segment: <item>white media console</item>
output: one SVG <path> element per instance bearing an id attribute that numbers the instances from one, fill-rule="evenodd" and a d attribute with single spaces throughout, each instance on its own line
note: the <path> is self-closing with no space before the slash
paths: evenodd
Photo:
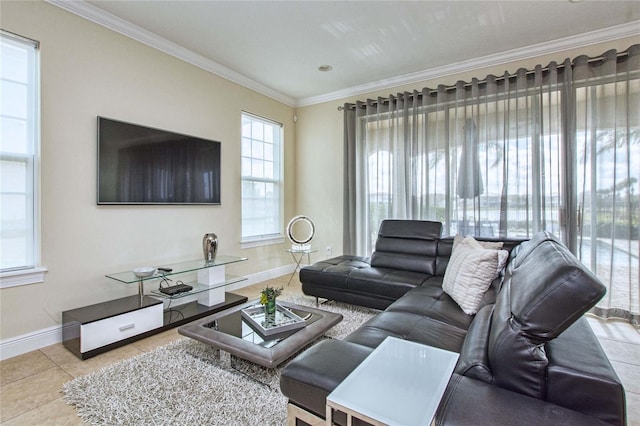
<path id="1" fill-rule="evenodd" d="M 225 286 L 247 279 L 226 274 L 226 265 L 246 261 L 247 258 L 228 256 L 217 256 L 214 262 L 196 260 L 163 265 L 172 271 L 166 272 L 159 271 L 148 277 L 140 278 L 130 270 L 105 276 L 127 286 L 137 285 L 139 294 L 63 312 L 63 343 L 66 348 L 83 360 L 112 349 L 228 308 L 246 302 L 247 297 L 225 292 Z M 182 277 L 188 277 L 196 274 L 196 280 L 183 283 L 192 286 L 191 290 L 171 295 L 160 292 L 161 287 L 173 285 Z"/>

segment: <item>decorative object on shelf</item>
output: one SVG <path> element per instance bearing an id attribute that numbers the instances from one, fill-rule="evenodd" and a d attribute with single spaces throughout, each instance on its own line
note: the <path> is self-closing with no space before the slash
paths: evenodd
<path id="1" fill-rule="evenodd" d="M 283 287 L 276 288 L 267 286 L 266 288 L 261 291 L 261 295 L 260 302 L 265 308 L 265 313 L 272 314 L 276 312 L 276 298 L 282 294 Z"/>
<path id="2" fill-rule="evenodd" d="M 218 239 L 215 233 L 206 233 L 203 238 L 203 249 L 204 259 L 206 263 L 214 262 L 216 257 L 218 245 Z"/>
<path id="3" fill-rule="evenodd" d="M 313 222 L 309 217 L 303 215 L 299 215 L 292 218 L 289 222 L 287 228 L 287 233 L 288 237 L 292 243 L 292 250 L 309 250 L 311 246 L 308 244 L 313 238 L 315 234 L 315 226 Z"/>
<path id="4" fill-rule="evenodd" d="M 152 267 L 142 267 L 138 268 L 135 268 L 133 271 L 134 275 L 139 278 L 145 278 L 154 275 L 156 271 L 156 268 Z"/>

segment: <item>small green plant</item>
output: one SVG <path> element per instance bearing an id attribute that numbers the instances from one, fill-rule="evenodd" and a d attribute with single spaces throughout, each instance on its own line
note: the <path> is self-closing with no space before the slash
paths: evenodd
<path id="1" fill-rule="evenodd" d="M 278 288 L 271 287 L 267 286 L 266 288 L 261 291 L 261 294 L 260 303 L 264 305 L 268 303 L 270 301 L 274 301 L 277 297 L 281 295 L 284 288 L 282 286 Z"/>

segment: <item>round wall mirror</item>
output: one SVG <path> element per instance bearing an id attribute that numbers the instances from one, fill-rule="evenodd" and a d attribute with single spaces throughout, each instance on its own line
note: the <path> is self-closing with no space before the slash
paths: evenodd
<path id="1" fill-rule="evenodd" d="M 288 237 L 293 244 L 294 245 L 304 245 L 309 243 L 315 235 L 315 227 L 311 219 L 303 215 L 292 217 L 287 227 L 287 233 Z"/>

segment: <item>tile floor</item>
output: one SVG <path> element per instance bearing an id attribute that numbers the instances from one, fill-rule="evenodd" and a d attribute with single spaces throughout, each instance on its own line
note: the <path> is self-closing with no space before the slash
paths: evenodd
<path id="1" fill-rule="evenodd" d="M 118 361 L 149 351 L 182 337 L 173 329 L 128 345 L 84 361 L 80 360 L 68 351 L 60 344 L 53 345 L 0 362 L 0 424 L 5 425 L 80 425 L 84 423 L 77 416 L 74 408 L 65 404 L 62 398 L 61 388 L 64 383 L 74 378 L 91 372 Z M 628 413 L 628 425 L 633 426 L 640 426 L 640 331 L 625 323 L 600 321 L 594 318 L 589 318 L 590 323 L 623 383 L 626 390 Z M 285 289 L 284 295 L 301 294 L 299 282 L 295 279 L 287 286 L 288 275 L 269 281 L 271 285 L 284 285 Z M 259 283 L 233 292 L 252 298 L 257 298 L 265 283 Z"/>

